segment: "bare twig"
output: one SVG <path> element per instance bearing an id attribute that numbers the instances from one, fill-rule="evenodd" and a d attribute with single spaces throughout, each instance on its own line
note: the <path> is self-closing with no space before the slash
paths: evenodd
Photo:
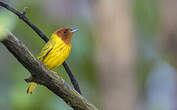
<path id="1" fill-rule="evenodd" d="M 21 12 L 21 14 L 25 15 L 28 8 L 29 7 L 24 7 L 24 8 Z"/>
<path id="2" fill-rule="evenodd" d="M 25 16 L 26 12 L 26 8 L 27 10 L 26 6 L 22 11 L 22 12 L 17 11 L 16 9 L 3 2 L 0 0 L 0 6 L 4 7 L 5 8 L 15 14 L 29 26 L 42 38 L 45 42 L 47 42 L 50 40 L 45 36 L 46 35 L 41 32 L 43 31 L 40 31 L 40 29 L 34 25 L 34 24 L 30 22 L 28 18 Z M 81 93 L 78 82 L 77 81 L 71 71 L 69 67 L 65 61 L 64 61 L 63 65 L 65 69 L 65 70 L 70 78 L 71 81 L 76 91 L 78 91 L 81 95 Z"/>
<path id="3" fill-rule="evenodd" d="M 60 97 L 69 105 L 75 110 L 98 110 L 95 106 L 87 102 L 87 100 L 83 97 L 76 91 L 71 88 L 65 81 L 54 72 L 50 70 L 47 69 L 39 60 L 35 58 L 25 45 L 19 40 L 11 33 L 9 33 L 8 36 L 2 42 L 6 47 L 16 58 L 31 74 L 32 77 L 31 77 L 25 80 L 28 82 L 35 82 L 42 85 L 46 87 L 50 90 L 55 94 Z"/>

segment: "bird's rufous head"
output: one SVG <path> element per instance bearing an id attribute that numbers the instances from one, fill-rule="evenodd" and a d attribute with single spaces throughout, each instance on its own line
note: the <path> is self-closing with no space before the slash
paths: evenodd
<path id="1" fill-rule="evenodd" d="M 75 32 L 79 30 L 78 28 L 72 28 L 74 29 L 68 28 L 62 28 L 58 30 L 55 32 L 59 38 L 60 36 L 61 38 L 66 44 L 70 44 L 71 42 L 72 36 Z"/>

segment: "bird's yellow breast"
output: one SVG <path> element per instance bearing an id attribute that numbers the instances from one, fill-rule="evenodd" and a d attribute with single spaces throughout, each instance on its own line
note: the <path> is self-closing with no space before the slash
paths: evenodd
<path id="1" fill-rule="evenodd" d="M 53 69 L 59 66 L 66 60 L 70 53 L 71 49 L 71 44 L 69 44 L 69 45 L 65 43 L 62 39 L 55 34 L 53 34 L 50 39 L 48 43 L 45 45 L 49 45 L 45 47 L 47 47 L 48 47 L 46 52 L 43 52 L 44 53 L 46 54 L 44 55 L 43 56 L 43 59 L 40 59 L 40 57 L 41 56 L 43 55 L 39 55 L 39 58 L 42 62 L 47 68 L 52 69 Z M 45 49 L 44 47 L 43 51 L 45 51 Z M 42 52 L 41 50 L 41 54 Z"/>

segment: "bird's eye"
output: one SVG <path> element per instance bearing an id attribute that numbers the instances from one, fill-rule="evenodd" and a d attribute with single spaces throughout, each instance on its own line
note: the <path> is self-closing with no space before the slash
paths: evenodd
<path id="1" fill-rule="evenodd" d="M 64 34 L 68 33 L 66 32 L 68 31 L 64 30 Z"/>

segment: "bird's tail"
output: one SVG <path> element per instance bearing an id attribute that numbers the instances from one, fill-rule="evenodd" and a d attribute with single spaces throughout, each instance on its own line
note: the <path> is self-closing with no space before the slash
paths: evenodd
<path id="1" fill-rule="evenodd" d="M 27 94 L 30 94 L 28 93 L 32 94 L 32 92 L 33 92 L 37 85 L 37 84 L 33 82 L 32 81 L 27 89 Z"/>

